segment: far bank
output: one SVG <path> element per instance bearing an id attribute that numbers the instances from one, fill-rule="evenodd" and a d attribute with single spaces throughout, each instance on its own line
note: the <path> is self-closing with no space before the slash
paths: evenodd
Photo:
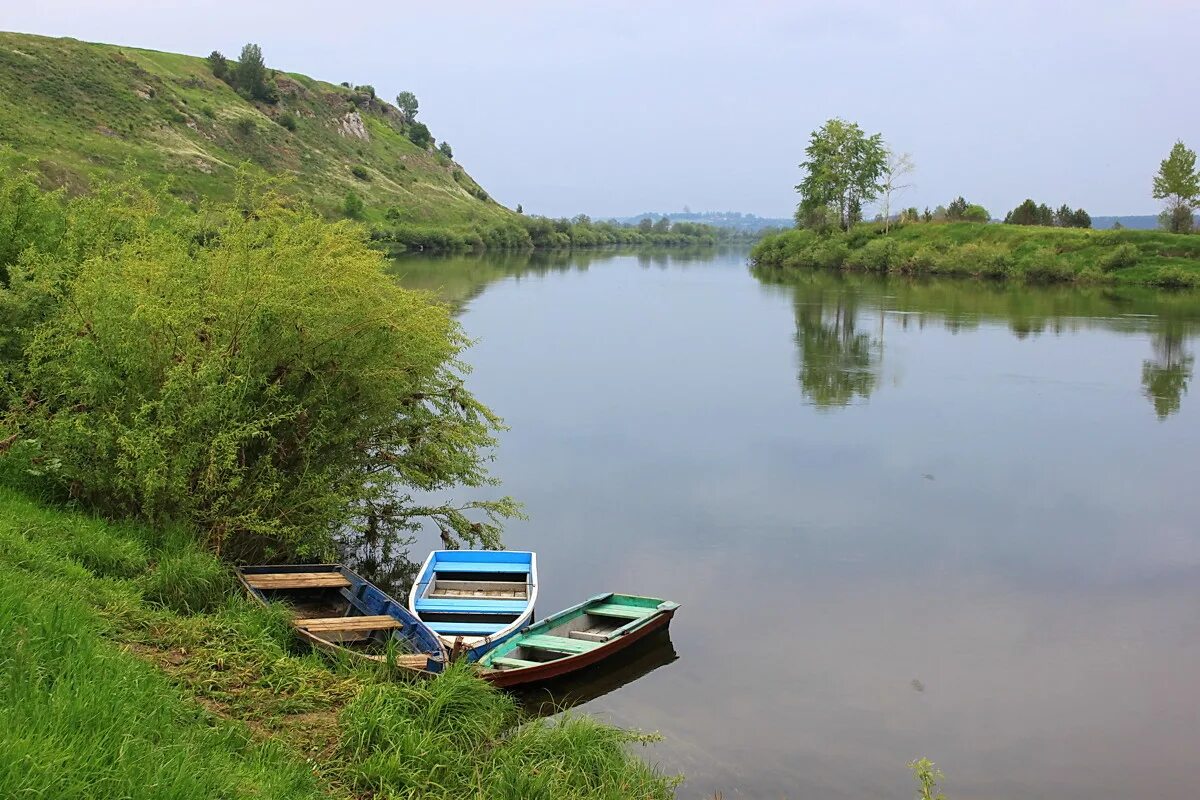
<path id="1" fill-rule="evenodd" d="M 965 222 L 942 223 L 895 224 L 886 234 L 878 224 L 859 224 L 847 232 L 821 234 L 808 230 L 796 229 L 764 237 L 751 251 L 751 261 L 760 268 L 818 268 L 919 275 L 936 274 L 1049 283 L 1054 282 L 1141 285 L 1188 288 L 1200 286 L 1200 237 L 1147 230 L 1098 230 Z"/>

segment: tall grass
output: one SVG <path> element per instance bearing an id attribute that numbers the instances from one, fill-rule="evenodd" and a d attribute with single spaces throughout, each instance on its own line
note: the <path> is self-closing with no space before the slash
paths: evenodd
<path id="1" fill-rule="evenodd" d="M 943 224 L 910 224 L 894 227 L 886 235 L 879 227 L 865 223 L 846 233 L 820 235 L 808 230 L 792 230 L 766 237 L 753 248 L 751 258 L 759 268 L 826 268 L 916 275 L 931 274 L 967 276 L 990 279 L 1013 279 L 1041 283 L 1135 284 L 1180 287 L 1200 287 L 1200 237 L 1139 230 L 1102 231 L 975 223 Z"/>

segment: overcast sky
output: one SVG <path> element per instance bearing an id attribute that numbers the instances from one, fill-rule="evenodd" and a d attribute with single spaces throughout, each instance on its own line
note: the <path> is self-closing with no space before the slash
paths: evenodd
<path id="1" fill-rule="evenodd" d="M 88 0 L 0 1 L 0 28 L 204 55 L 216 48 L 233 57 L 247 40 L 261 44 L 269 65 L 334 82 L 370 83 L 386 98 L 408 88 L 420 97 L 421 116 L 438 139 L 451 142 L 458 160 L 502 203 L 546 215 L 624 215 L 653 210 L 738 210 L 768 216 L 790 216 L 807 136 L 827 118 L 839 115 L 883 136 L 897 150 L 911 152 L 918 168 L 902 204 L 935 206 L 961 194 L 1000 215 L 1027 196 L 1055 205 L 1083 206 L 1093 214 L 1154 213 L 1150 177 L 1177 137 L 1200 147 L 1200 107 L 1195 56 L 1200 13 L 1198 0 L 970 3 L 965 0 L 827 0 L 823 2 L 576 2 L 569 0 L 490 2 L 271 2 Z"/>

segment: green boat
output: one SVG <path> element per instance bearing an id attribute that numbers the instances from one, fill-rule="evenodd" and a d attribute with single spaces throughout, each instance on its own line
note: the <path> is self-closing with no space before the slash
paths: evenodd
<path id="1" fill-rule="evenodd" d="M 479 661 L 483 678 L 500 687 L 525 686 L 564 676 L 601 662 L 654 632 L 668 627 L 679 604 L 657 598 L 611 593 L 597 596 L 520 630 L 516 635 L 484 654 Z"/>

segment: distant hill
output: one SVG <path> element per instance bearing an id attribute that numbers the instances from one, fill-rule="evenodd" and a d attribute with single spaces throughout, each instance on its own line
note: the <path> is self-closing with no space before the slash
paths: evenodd
<path id="1" fill-rule="evenodd" d="M 231 197 L 238 168 L 248 162 L 252 171 L 291 177 L 293 190 L 327 214 L 339 215 L 349 191 L 364 199 L 366 220 L 381 220 L 389 208 L 391 221 L 426 225 L 503 224 L 516 216 L 498 204 L 451 158 L 408 140 L 405 118 L 397 108 L 375 96 L 372 88 L 329 84 L 300 74 L 274 72 L 278 102 L 250 102 L 214 76 L 205 58 L 15 33 L 0 33 L 0 159 L 20 161 L 41 171 L 45 183 L 82 191 L 97 177 L 141 175 L 152 183 L 169 180 L 172 192 L 186 199 Z"/>
<path id="2" fill-rule="evenodd" d="M 616 218 L 612 221 L 624 224 L 635 224 L 647 218 L 653 221 L 666 217 L 672 222 L 694 222 L 751 233 L 770 228 L 792 228 L 795 222 L 790 218 L 766 218 L 739 212 L 699 212 L 683 211 L 681 212 L 648 212 L 630 217 Z"/>
<path id="3" fill-rule="evenodd" d="M 1108 229 L 1112 227 L 1114 222 L 1119 220 L 1122 226 L 1129 229 L 1150 230 L 1160 228 L 1158 215 L 1130 215 L 1128 216 L 1093 216 L 1091 220 L 1093 229 Z M 1197 217 L 1197 224 L 1200 228 L 1200 217 Z"/>

